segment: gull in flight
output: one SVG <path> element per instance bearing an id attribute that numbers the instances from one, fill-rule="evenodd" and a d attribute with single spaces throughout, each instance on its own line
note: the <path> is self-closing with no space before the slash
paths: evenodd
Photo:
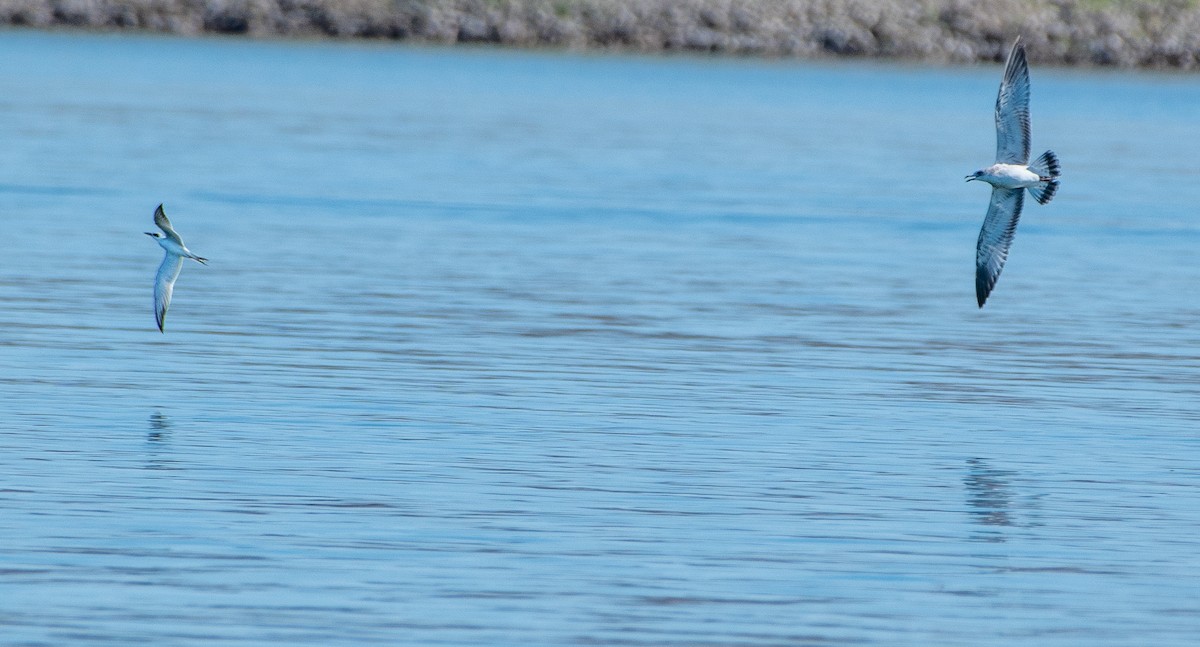
<path id="1" fill-rule="evenodd" d="M 175 231 L 163 210 L 161 203 L 154 212 L 154 223 L 165 233 L 145 232 L 149 236 L 155 239 L 165 251 L 164 258 L 158 269 L 155 281 L 154 291 L 155 317 L 160 332 L 164 332 L 164 319 L 172 297 L 174 284 L 182 268 L 184 258 L 189 258 L 203 264 L 207 264 L 207 259 L 194 254 L 186 247 L 181 238 Z"/>
<path id="2" fill-rule="evenodd" d="M 995 111 L 997 134 L 996 163 L 966 177 L 967 181 L 980 180 L 993 185 L 990 203 L 978 240 L 976 266 L 976 291 L 978 303 L 981 309 L 997 280 L 1006 260 L 1024 202 L 1024 193 L 1027 189 L 1039 204 L 1048 204 L 1054 196 L 1059 186 L 1060 164 L 1055 154 L 1048 150 L 1030 165 L 1030 118 L 1029 109 L 1030 87 L 1028 67 L 1024 47 L 1018 38 L 1011 50 L 998 94 Z"/>

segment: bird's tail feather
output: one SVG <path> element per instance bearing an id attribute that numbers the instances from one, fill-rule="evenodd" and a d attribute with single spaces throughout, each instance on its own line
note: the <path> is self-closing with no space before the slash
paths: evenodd
<path id="1" fill-rule="evenodd" d="M 1057 178 L 1061 176 L 1061 169 L 1059 161 L 1057 157 L 1053 151 L 1048 150 L 1033 162 L 1029 165 L 1029 169 L 1042 177 Z"/>
<path id="2" fill-rule="evenodd" d="M 196 256 L 192 256 L 189 258 L 191 258 L 202 264 L 207 264 L 208 259 L 203 257 Z"/>
<path id="3" fill-rule="evenodd" d="M 1029 188 L 1029 192 L 1039 204 L 1046 204 L 1050 202 L 1056 193 L 1059 186 L 1059 180 L 1052 179 L 1047 181 L 1041 182 L 1034 186 Z"/>
<path id="4" fill-rule="evenodd" d="M 1059 161 L 1053 151 L 1048 150 L 1029 165 L 1029 169 L 1043 178 L 1048 178 L 1029 190 L 1039 204 L 1048 204 L 1056 194 L 1059 183 L 1057 179 L 1061 174 L 1061 169 Z"/>

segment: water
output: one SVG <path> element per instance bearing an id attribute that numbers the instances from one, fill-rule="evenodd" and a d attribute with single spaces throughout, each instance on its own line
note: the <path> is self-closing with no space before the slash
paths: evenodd
<path id="1" fill-rule="evenodd" d="M 986 208 L 987 188 L 962 181 L 994 151 L 991 109 L 1000 69 L 627 57 L 364 45 L 8 32 L 0 33 L 0 198 L 4 257 L 0 282 L 0 617 L 4 644 L 411 645 L 1191 645 L 1200 629 L 1200 471 L 1196 466 L 1200 386 L 1198 174 L 1200 77 L 1033 69 L 1034 147 L 1060 154 L 1067 177 L 1051 206 L 1028 205 L 1007 268 L 984 311 L 973 304 L 974 242 Z M 150 283 L 162 252 L 143 235 L 160 200 L 192 250 L 213 260 L 183 268 L 163 336 L 154 329 Z"/>

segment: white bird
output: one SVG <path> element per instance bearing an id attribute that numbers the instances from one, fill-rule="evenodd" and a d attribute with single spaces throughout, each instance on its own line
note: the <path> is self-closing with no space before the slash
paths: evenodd
<path id="1" fill-rule="evenodd" d="M 164 332 L 164 319 L 172 297 L 174 284 L 181 270 L 185 257 L 206 265 L 208 259 L 195 255 L 186 247 L 181 238 L 174 230 L 160 203 L 154 214 L 154 222 L 166 235 L 161 235 L 155 232 L 144 232 L 149 236 L 155 239 L 165 251 L 164 258 L 158 269 L 155 281 L 154 292 L 155 317 L 160 332 Z"/>
<path id="2" fill-rule="evenodd" d="M 1030 165 L 1030 120 L 1029 109 L 1030 87 L 1028 67 L 1024 47 L 1018 37 L 1011 50 L 998 94 L 995 110 L 997 137 L 996 163 L 967 177 L 966 181 L 981 180 L 993 186 L 990 205 L 977 242 L 976 289 L 978 304 L 982 308 L 1004 265 L 1024 203 L 1024 191 L 1028 190 L 1037 202 L 1047 205 L 1054 196 L 1059 186 L 1060 164 L 1055 154 L 1048 150 Z"/>

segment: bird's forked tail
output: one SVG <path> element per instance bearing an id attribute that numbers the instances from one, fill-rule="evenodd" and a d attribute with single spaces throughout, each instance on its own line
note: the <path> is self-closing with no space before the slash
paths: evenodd
<path id="1" fill-rule="evenodd" d="M 1043 180 L 1036 185 L 1028 189 L 1039 204 L 1047 204 L 1052 200 L 1057 191 L 1059 184 L 1058 178 L 1061 174 L 1060 164 L 1056 155 L 1048 150 L 1027 167 L 1031 171 L 1038 174 Z"/>

